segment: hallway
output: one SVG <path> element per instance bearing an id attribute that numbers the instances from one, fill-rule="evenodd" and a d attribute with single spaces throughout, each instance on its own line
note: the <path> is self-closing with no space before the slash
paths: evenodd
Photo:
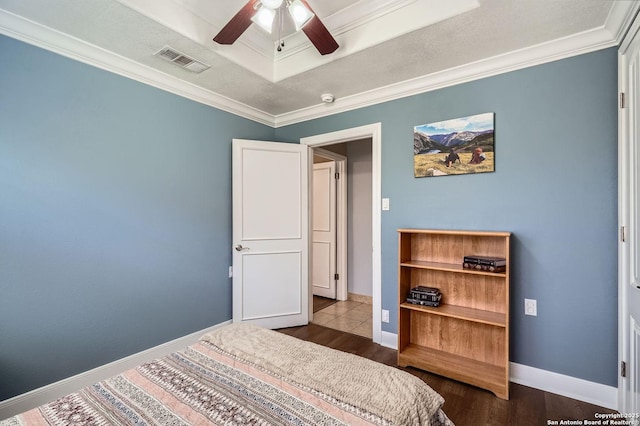
<path id="1" fill-rule="evenodd" d="M 334 329 L 351 333 L 372 339 L 372 305 L 370 304 L 353 301 L 340 301 L 334 302 L 333 300 L 321 298 L 314 296 L 314 311 L 312 323 Z M 333 302 L 327 306 L 328 301 Z M 318 310 L 316 312 L 316 306 L 318 306 Z"/>

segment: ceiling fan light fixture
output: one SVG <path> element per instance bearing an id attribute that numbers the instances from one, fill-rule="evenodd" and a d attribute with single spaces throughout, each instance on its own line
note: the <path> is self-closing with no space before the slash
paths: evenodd
<path id="1" fill-rule="evenodd" d="M 303 28 L 315 15 L 307 6 L 303 4 L 301 0 L 295 0 L 289 5 L 288 10 L 292 18 L 295 25 L 297 31 Z"/>
<path id="2" fill-rule="evenodd" d="M 282 34 L 285 29 L 283 16 L 285 7 L 288 10 L 297 32 L 301 30 L 322 56 L 335 52 L 339 45 L 317 15 L 313 11 L 307 0 L 249 0 L 215 36 L 212 40 L 221 45 L 232 45 L 254 22 L 271 35 L 276 16 L 278 17 L 278 51 L 282 51 L 283 43 L 283 35 L 288 36 L 288 28 L 286 28 L 287 34 Z M 279 6 L 274 9 L 269 8 Z"/>
<path id="3" fill-rule="evenodd" d="M 282 4 L 284 0 L 261 0 L 261 2 L 262 6 L 268 9 L 274 10 L 279 8 Z"/>
<path id="4" fill-rule="evenodd" d="M 270 34 L 271 34 L 272 30 L 273 23 L 276 13 L 274 10 L 268 8 L 263 5 L 259 8 L 257 13 L 251 18 L 251 20 Z"/>

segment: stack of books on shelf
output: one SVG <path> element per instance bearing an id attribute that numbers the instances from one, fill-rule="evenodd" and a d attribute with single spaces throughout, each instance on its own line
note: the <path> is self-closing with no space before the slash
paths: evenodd
<path id="1" fill-rule="evenodd" d="M 422 286 L 419 286 L 411 289 L 408 296 L 407 301 L 409 303 L 425 306 L 430 306 L 435 307 L 439 306 L 442 296 L 441 292 L 438 288 Z"/>
<path id="2" fill-rule="evenodd" d="M 472 269 L 493 272 L 505 272 L 506 268 L 506 259 L 498 257 L 474 256 L 464 256 L 463 261 L 463 268 L 468 269 Z"/>

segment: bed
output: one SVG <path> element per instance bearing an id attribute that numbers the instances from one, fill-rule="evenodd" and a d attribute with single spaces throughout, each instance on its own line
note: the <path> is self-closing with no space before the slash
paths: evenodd
<path id="1" fill-rule="evenodd" d="M 284 334 L 247 324 L 233 324 L 206 334 L 195 344 L 162 358 L 157 359 L 44 405 L 0 422 L 0 426 L 29 425 L 92 425 L 137 424 L 192 425 L 453 425 L 442 410 L 443 398 L 422 381 L 408 373 L 373 361 L 301 340 Z"/>

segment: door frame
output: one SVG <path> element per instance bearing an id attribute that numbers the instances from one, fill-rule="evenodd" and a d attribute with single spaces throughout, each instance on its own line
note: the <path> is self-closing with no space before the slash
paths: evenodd
<path id="1" fill-rule="evenodd" d="M 372 267 L 372 290 L 373 342 L 389 346 L 394 346 L 396 341 L 382 342 L 381 317 L 381 228 L 381 148 L 382 141 L 381 122 L 371 124 L 313 136 L 301 138 L 300 143 L 313 148 L 340 143 L 370 138 L 372 142 Z"/>
<path id="2" fill-rule="evenodd" d="M 348 284 L 347 229 L 347 214 L 348 210 L 347 199 L 347 157 L 321 148 L 315 148 L 311 147 L 310 159 L 315 155 L 334 161 L 336 165 L 336 172 L 340 175 L 336 187 L 336 272 L 339 276 L 336 285 L 336 299 L 341 301 L 348 300 Z M 311 176 L 311 188 L 313 184 L 313 179 Z M 310 259 L 312 259 L 312 250 L 310 253 Z"/>
<path id="3" fill-rule="evenodd" d="M 620 234 L 618 241 L 618 351 L 619 369 L 623 361 L 627 366 L 627 378 L 618 373 L 618 412 L 629 412 L 629 399 L 631 390 L 629 388 L 631 369 L 632 365 L 630 357 L 631 337 L 634 326 L 629 319 L 628 301 L 630 288 L 630 278 L 629 269 L 631 260 L 628 245 L 633 241 L 623 241 L 623 232 L 629 233 L 630 222 L 629 211 L 638 190 L 631 185 L 631 173 L 629 161 L 631 153 L 631 141 L 629 137 L 630 124 L 627 118 L 630 106 L 626 98 L 624 108 L 619 108 L 618 121 L 618 222 Z M 640 18 L 636 18 L 630 26 L 625 38 L 621 42 L 618 53 L 618 79 L 619 93 L 626 93 L 625 97 L 629 99 L 629 77 L 627 71 L 627 52 L 634 38 L 640 37 Z"/>

